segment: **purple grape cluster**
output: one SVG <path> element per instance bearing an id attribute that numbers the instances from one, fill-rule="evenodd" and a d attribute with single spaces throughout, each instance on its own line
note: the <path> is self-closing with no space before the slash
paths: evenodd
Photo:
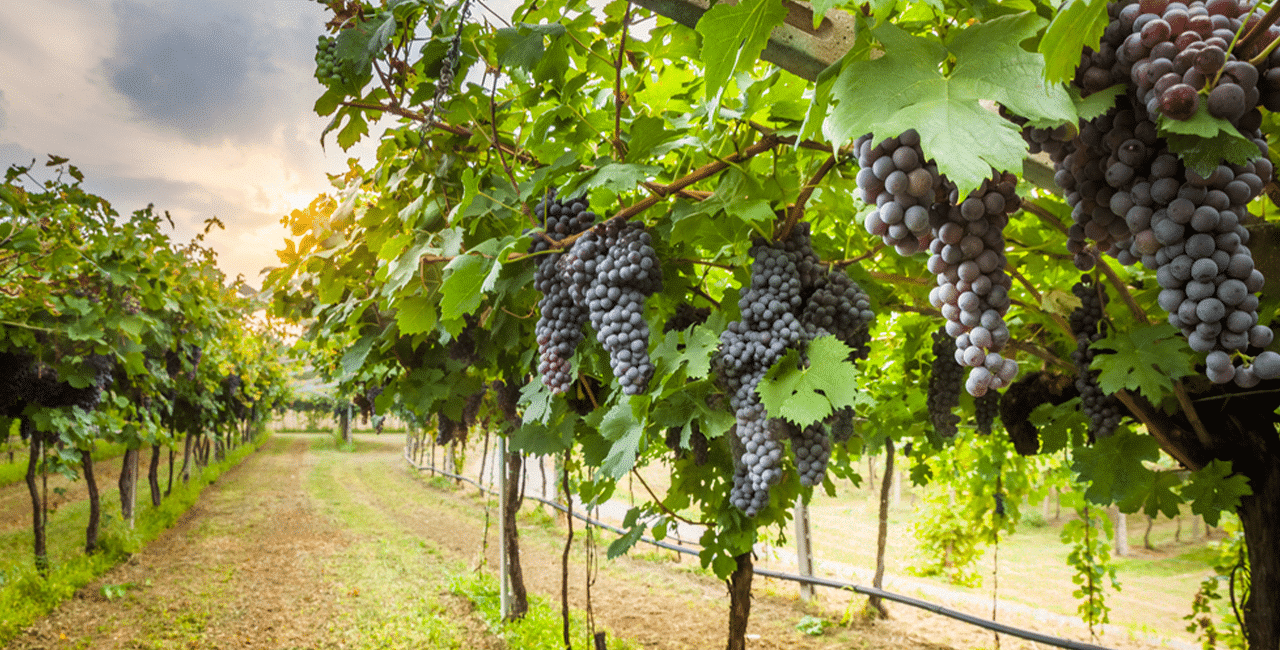
<path id="1" fill-rule="evenodd" d="M 930 223 L 929 210 L 943 184 L 935 163 L 925 159 L 918 133 L 913 129 L 875 144 L 870 133 L 859 138 L 853 144 L 861 168 L 856 179 L 864 202 L 877 207 L 865 217 L 864 225 L 868 232 L 881 237 L 886 245 L 892 246 L 904 256 L 916 253 L 928 239 Z"/>
<path id="2" fill-rule="evenodd" d="M 954 437 L 958 431 L 959 417 L 953 413 L 953 409 L 959 404 L 961 387 L 964 381 L 964 368 L 955 359 L 955 341 L 947 332 L 945 328 L 941 328 L 933 333 L 932 351 L 934 358 L 932 363 L 927 393 L 927 406 L 931 422 L 937 434 L 945 438 Z"/>
<path id="3" fill-rule="evenodd" d="M 642 224 L 615 218 L 598 225 L 584 233 L 560 261 L 562 279 L 569 281 L 571 299 L 576 305 L 585 306 L 598 339 L 609 353 L 611 366 L 625 393 L 631 395 L 644 393 L 654 371 L 648 352 L 650 330 L 644 316 L 645 298 L 662 289 L 663 279 L 660 264 L 649 233 L 645 232 Z"/>
<path id="4" fill-rule="evenodd" d="M 1251 3 L 1228 0 L 1181 2 L 1146 0 L 1108 4 L 1110 20 L 1097 51 L 1086 50 L 1073 82 L 1086 94 L 1120 83 L 1128 88 L 1108 113 L 1080 125 L 1080 134 L 1057 165 L 1055 180 L 1064 190 L 1074 213 L 1067 246 L 1080 270 L 1090 270 L 1096 261 L 1088 242 L 1125 264 L 1139 263 L 1156 272 L 1161 290 L 1159 302 L 1195 351 L 1208 353 L 1206 375 L 1215 383 L 1255 384 L 1257 375 L 1247 361 L 1237 366 L 1236 353 L 1271 343 L 1272 330 L 1258 324 L 1256 295 L 1264 281 L 1248 249 L 1247 206 L 1271 179 L 1273 170 L 1261 132 L 1260 105 L 1280 107 L 1280 58 L 1265 57 L 1256 66 L 1248 61 L 1280 35 L 1280 29 L 1272 26 L 1249 46 L 1232 48 L 1237 30 L 1257 24 L 1263 15 Z M 1188 120 L 1203 106 L 1210 115 L 1228 120 L 1258 147 L 1260 156 L 1247 164 L 1222 163 L 1202 173 L 1185 165 L 1157 133 L 1157 118 Z"/>
<path id="5" fill-rule="evenodd" d="M 1015 192 L 1017 179 L 1011 174 L 994 175 L 962 201 L 953 187 L 946 207 L 935 211 L 932 220 L 934 237 L 929 248 L 928 270 L 936 275 L 937 285 L 930 293 L 930 301 L 947 319 L 946 332 L 955 339 L 955 361 L 961 365 L 972 368 L 965 383 L 966 390 L 977 398 L 989 390 L 1004 388 L 1017 376 L 1018 367 L 1015 361 L 1000 354 L 1011 337 L 1003 318 L 1010 306 L 1009 291 L 1011 280 L 1006 271 L 1003 230 L 1008 223 L 1008 215 L 1019 207 L 1021 201 Z"/>
<path id="6" fill-rule="evenodd" d="M 1080 394 L 1082 411 L 1090 422 L 1090 434 L 1095 438 L 1104 438 L 1111 435 L 1121 420 L 1122 410 L 1118 398 L 1103 392 L 1098 383 L 1099 372 L 1091 369 L 1091 363 L 1098 352 L 1089 346 L 1104 337 L 1106 332 L 1101 327 L 1107 296 L 1102 287 L 1094 284 L 1087 275 L 1072 287 L 1073 294 L 1081 300 L 1081 305 L 1070 314 L 1069 323 L 1077 342 L 1077 348 L 1071 355 L 1077 369 L 1076 387 Z"/>
<path id="7" fill-rule="evenodd" d="M 562 276 L 557 265 L 564 252 L 551 252 L 538 257 L 534 278 L 535 288 L 544 295 L 539 304 L 539 318 L 535 328 L 540 360 L 538 370 L 544 384 L 554 393 L 563 393 L 573 384 L 570 359 L 583 337 L 582 327 L 588 316 L 586 304 L 575 300 L 571 294 L 571 282 Z M 552 192 L 535 206 L 535 214 L 546 236 L 559 240 L 582 232 L 591 227 L 596 218 L 585 198 L 559 201 Z M 551 245 L 541 233 L 535 233 L 529 253 L 542 253 L 551 249 Z"/>
<path id="8" fill-rule="evenodd" d="M 803 485 L 821 484 L 831 452 L 831 437 L 825 423 L 817 423 L 801 430 L 769 416 L 756 391 L 759 381 L 789 348 L 801 349 L 815 337 L 831 334 L 851 347 L 854 358 L 865 358 L 868 351 L 869 327 L 874 316 L 867 295 L 843 273 L 824 266 L 812 249 L 809 224 L 798 223 L 785 240 L 771 243 L 757 238 L 750 252 L 753 260 L 750 286 L 743 291 L 739 300 L 740 320 L 731 322 L 720 336 L 720 345 L 712 364 L 727 395 L 736 420 L 732 442 L 735 461 L 735 475 L 730 501 L 752 517 L 768 504 L 770 488 L 782 479 L 783 440 L 790 439 Z M 839 415 L 832 417 L 833 423 L 846 424 Z"/>

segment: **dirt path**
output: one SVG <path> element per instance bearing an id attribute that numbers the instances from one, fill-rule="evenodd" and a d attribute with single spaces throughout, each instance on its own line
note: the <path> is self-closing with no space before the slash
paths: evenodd
<path id="1" fill-rule="evenodd" d="M 80 647 L 85 648 L 272 648 L 307 647 L 324 631 L 334 600 L 321 571 L 322 560 L 342 548 L 345 539 L 320 517 L 302 486 L 306 470 L 302 460 L 308 446 L 304 440 L 276 439 L 210 487 L 179 523 L 140 553 L 79 593 L 10 644 L 10 648 Z M 108 601 L 101 593 L 102 585 L 133 585 L 126 596 Z"/>
<path id="2" fill-rule="evenodd" d="M 490 571 L 497 566 L 495 521 L 486 532 L 486 506 L 473 489 L 456 489 L 427 481 L 408 468 L 400 456 L 401 436 L 362 436 L 356 453 L 335 452 L 327 439 L 278 435 L 259 452 L 208 488 L 197 505 L 173 528 L 132 559 L 89 586 L 12 642 L 10 649 L 83 648 L 507 648 L 472 613 L 472 603 L 452 593 L 452 581 L 468 575 L 484 556 Z M 612 561 L 603 558 L 610 537 L 598 540 L 599 573 L 590 594 L 596 623 L 611 630 L 610 646 L 680 650 L 723 647 L 728 607 L 725 586 L 686 558 L 680 563 L 643 549 Z M 795 586 L 757 579 L 747 643 L 750 649 L 904 648 L 909 650 L 990 647 L 992 637 L 908 612 L 881 623 L 831 629 L 813 638 L 796 631 L 796 624 L 807 614 L 839 619 L 839 600 L 828 598 L 828 609 L 799 603 L 792 595 Z M 529 591 L 558 611 L 563 529 L 527 502 L 521 528 L 522 562 Z M 584 537 L 579 526 L 571 560 L 570 601 L 577 609 L 586 607 Z M 109 600 L 102 595 L 103 585 L 130 585 L 125 596 Z"/>

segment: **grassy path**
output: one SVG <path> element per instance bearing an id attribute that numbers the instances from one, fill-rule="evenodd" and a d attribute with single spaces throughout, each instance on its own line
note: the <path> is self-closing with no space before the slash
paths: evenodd
<path id="1" fill-rule="evenodd" d="M 400 458 L 402 436 L 359 436 L 355 453 L 335 451 L 329 437 L 276 435 L 261 450 L 218 480 L 174 527 L 13 640 L 9 648 L 157 648 L 561 648 L 558 607 L 563 529 L 555 520 L 526 501 L 520 533 L 526 582 L 535 601 L 528 621 L 514 626 L 496 623 L 496 524 L 486 528 L 486 503 L 473 490 L 419 477 Z M 598 539 L 598 572 L 590 594 L 596 624 L 608 630 L 610 650 L 653 648 L 679 650 L 723 647 L 728 609 L 724 585 L 689 562 L 642 549 L 611 561 L 603 557 L 607 539 Z M 822 637 L 803 636 L 795 626 L 806 614 L 838 620 L 841 601 L 828 598 L 826 607 L 797 603 L 790 587 L 760 579 L 754 596 L 748 647 L 754 649 L 905 648 L 909 650 L 990 647 L 991 639 L 904 611 L 888 622 L 829 628 Z M 571 560 L 570 603 L 580 610 L 586 607 L 584 535 L 579 527 Z M 589 649 L 578 612 L 574 648 Z M 1003 648 L 1027 647 L 1004 640 Z"/>

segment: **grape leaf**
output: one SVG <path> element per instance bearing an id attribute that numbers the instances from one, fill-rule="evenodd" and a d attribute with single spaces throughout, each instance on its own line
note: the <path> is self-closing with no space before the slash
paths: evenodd
<path id="1" fill-rule="evenodd" d="M 1072 468 L 1090 483 L 1084 497 L 1091 502 L 1103 506 L 1113 503 L 1131 506 L 1130 510 L 1136 509 L 1148 492 L 1156 474 L 1144 465 L 1143 461 L 1156 461 L 1159 457 L 1159 443 L 1153 437 L 1128 430 L 1121 430 L 1114 435 L 1100 439 L 1092 446 L 1076 450 Z"/>
<path id="2" fill-rule="evenodd" d="M 718 106 L 721 95 L 731 75 L 741 68 L 753 66 L 763 50 L 774 27 L 782 23 L 789 11 L 779 0 L 744 0 L 738 4 L 718 3 L 709 10 L 699 19 L 696 30 L 703 38 L 701 56 L 706 65 L 705 82 L 706 97 L 712 106 Z"/>
<path id="3" fill-rule="evenodd" d="M 610 478 L 619 479 L 632 469 L 635 463 L 643 430 L 642 423 L 635 420 L 630 400 L 622 399 L 605 414 L 598 428 L 601 435 L 613 444 L 600 467 L 602 473 Z"/>
<path id="4" fill-rule="evenodd" d="M 680 360 L 687 363 L 687 376 L 692 379 L 701 379 L 706 377 L 710 370 L 711 358 L 719 344 L 718 335 L 708 327 L 698 325 L 689 330 L 684 336 L 685 349 L 682 354 Z"/>
<path id="5" fill-rule="evenodd" d="M 1225 161 L 1237 164 L 1244 164 L 1253 159 L 1259 157 L 1261 153 L 1257 146 L 1226 120 L 1210 116 L 1206 103 L 1202 102 L 1196 113 L 1189 120 L 1173 120 L 1161 115 L 1158 121 L 1158 131 L 1169 143 L 1170 151 L 1178 155 L 1188 167 L 1203 176 L 1209 176 L 1216 167 Z"/>
<path id="6" fill-rule="evenodd" d="M 1026 51 L 1018 43 L 1036 34 L 1047 21 L 1033 13 L 1025 12 L 982 22 L 960 31 L 947 47 L 957 61 L 951 76 L 953 80 L 967 84 L 970 93 L 979 98 L 993 100 L 1007 107 L 1016 114 L 1028 118 L 1033 126 L 1054 126 L 1064 123 L 1075 123 L 1078 118 L 1070 96 L 1060 83 L 1045 83 L 1044 75 L 1045 59 L 1039 54 Z"/>
<path id="7" fill-rule="evenodd" d="M 1173 390 L 1173 381 L 1194 373 L 1190 350 L 1172 325 L 1165 323 L 1160 325 L 1136 327 L 1126 332 L 1114 332 L 1109 336 L 1092 344 L 1092 349 L 1113 351 L 1115 354 L 1099 354 L 1094 357 L 1091 368 L 1100 372 L 1098 379 L 1099 385 L 1105 393 L 1112 394 L 1122 389 L 1137 390 L 1151 402 L 1158 403 Z"/>
<path id="8" fill-rule="evenodd" d="M 996 170 L 1020 170 L 1027 150 L 1018 128 L 979 104 L 986 94 L 1000 94 L 991 87 L 992 67 L 1000 65 L 999 61 L 981 57 L 974 45 L 965 40 L 960 41 L 967 57 L 975 57 L 972 63 L 958 62 L 953 74 L 945 77 L 939 67 L 951 54 L 937 42 L 912 36 L 887 22 L 874 28 L 873 33 L 884 45 L 886 53 L 878 59 L 852 62 L 845 67 L 832 88 L 832 110 L 823 129 L 827 137 L 838 144 L 871 132 L 876 140 L 896 136 L 913 127 L 919 132 L 925 157 L 936 160 L 940 171 L 959 187 L 961 196 L 965 196 Z M 1029 82 L 1014 80 L 1029 73 L 1024 69 L 1009 69 L 1006 85 L 1024 88 Z M 1035 119 L 1044 115 L 1027 115 Z"/>
<path id="9" fill-rule="evenodd" d="M 1060 8 L 1041 39 L 1038 49 L 1045 59 L 1044 78 L 1053 84 L 1071 80 L 1080 61 L 1081 50 L 1085 47 L 1097 49 L 1109 20 L 1107 9 L 1107 0 L 1067 0 L 1066 4 Z"/>
<path id="10" fill-rule="evenodd" d="M 1150 491 L 1143 502 L 1143 510 L 1146 515 L 1153 518 L 1162 513 L 1170 519 L 1175 518 L 1179 513 L 1179 506 L 1182 502 L 1181 498 L 1173 492 L 1173 488 L 1181 484 L 1181 480 L 1177 472 L 1170 471 L 1157 472 Z"/>
<path id="11" fill-rule="evenodd" d="M 410 296 L 399 303 L 396 320 L 401 334 L 410 336 L 431 330 L 435 325 L 437 318 L 435 306 L 435 301 L 425 296 Z"/>
<path id="12" fill-rule="evenodd" d="M 344 380 L 359 371 L 370 351 L 375 340 L 375 337 L 371 335 L 366 335 L 354 344 L 344 353 L 340 362 L 342 373 L 341 380 Z"/>
<path id="13" fill-rule="evenodd" d="M 461 255 L 452 259 L 446 267 L 447 274 L 441 287 L 442 298 L 440 308 L 442 319 L 454 320 L 474 311 L 481 304 L 481 288 L 485 281 L 489 271 L 489 262 L 477 255 Z"/>
<path id="14" fill-rule="evenodd" d="M 1205 467 L 1191 475 L 1190 480 L 1181 490 L 1182 499 L 1192 502 L 1192 512 L 1203 517 L 1207 525 L 1217 526 L 1221 512 L 1235 510 L 1239 505 L 1241 497 L 1253 494 L 1247 478 L 1243 475 L 1233 475 L 1231 462 L 1214 459 Z"/>
<path id="15" fill-rule="evenodd" d="M 542 25 L 532 25 L 518 22 L 515 26 L 498 29 L 495 34 L 495 47 L 499 65 L 505 67 L 512 66 L 532 71 L 544 55 L 544 37 L 549 36 L 553 38 L 565 33 L 565 27 L 557 23 Z"/>
<path id="16" fill-rule="evenodd" d="M 833 336 L 824 336 L 812 340 L 807 349 L 808 367 L 798 368 L 799 353 L 794 350 L 788 352 L 773 366 L 759 383 L 757 391 L 769 415 L 786 419 L 801 427 L 824 419 L 837 409 L 853 405 L 858 377 L 856 366 L 847 360 L 852 350 Z"/>
<path id="17" fill-rule="evenodd" d="M 1091 94 L 1087 97 L 1082 97 L 1079 90 L 1074 87 L 1068 89 L 1075 107 L 1078 118 L 1082 120 L 1091 120 L 1104 114 L 1114 106 L 1116 98 L 1125 92 L 1125 85 L 1117 84 L 1105 89 Z"/>

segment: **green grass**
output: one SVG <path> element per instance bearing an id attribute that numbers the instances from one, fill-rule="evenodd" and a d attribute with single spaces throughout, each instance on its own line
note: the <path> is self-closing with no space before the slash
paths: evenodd
<path id="1" fill-rule="evenodd" d="M 0 487 L 7 486 L 24 480 L 29 462 L 27 448 L 15 453 L 14 461 L 0 463 Z M 100 461 L 118 457 L 124 454 L 126 448 L 124 444 L 118 443 L 110 443 L 100 439 L 95 441 L 96 447 L 92 456 L 95 461 Z M 7 458 L 7 454 L 3 457 Z"/>
<path id="2" fill-rule="evenodd" d="M 141 548 L 170 527 L 195 503 L 206 486 L 258 448 L 266 439 L 265 435 L 255 443 L 236 449 L 224 460 L 195 473 L 188 484 L 176 484 L 170 496 L 158 507 L 140 507 L 136 515 L 134 528 L 128 529 L 118 517 L 119 501 L 116 492 L 104 497 L 101 503 L 103 525 L 100 536 L 101 551 L 92 555 L 83 554 L 84 533 L 89 507 L 87 500 L 68 504 L 51 514 L 46 529 L 50 566 L 49 576 L 42 577 L 36 572 L 31 546 L 31 533 L 28 528 L 0 535 L 0 610 L 0 645 L 5 644 L 24 628 Z"/>
<path id="3" fill-rule="evenodd" d="M 350 463 L 351 456 L 334 448 L 331 440 L 312 440 L 309 452 L 318 460 L 308 479 L 308 489 L 338 526 L 357 540 L 329 567 L 334 578 L 348 596 L 343 614 L 332 622 L 330 632 L 349 648 L 469 648 L 468 637 L 486 632 L 504 639 L 507 649 L 516 650 L 563 647 L 560 611 L 540 598 L 531 597 L 529 613 L 523 621 L 504 623 L 499 620 L 496 578 L 486 573 L 475 573 L 460 561 L 448 558 L 435 543 L 417 537 L 399 522 L 410 515 L 404 496 L 408 490 L 421 490 L 424 483 L 400 472 L 376 471 Z M 588 647 L 584 613 L 576 609 L 571 615 L 577 647 Z M 461 597 L 473 604 L 475 621 L 469 621 L 458 605 Z M 609 648 L 629 650 L 639 647 L 622 639 L 610 639 Z M 356 449 L 376 447 L 378 442 L 356 440 Z"/>

